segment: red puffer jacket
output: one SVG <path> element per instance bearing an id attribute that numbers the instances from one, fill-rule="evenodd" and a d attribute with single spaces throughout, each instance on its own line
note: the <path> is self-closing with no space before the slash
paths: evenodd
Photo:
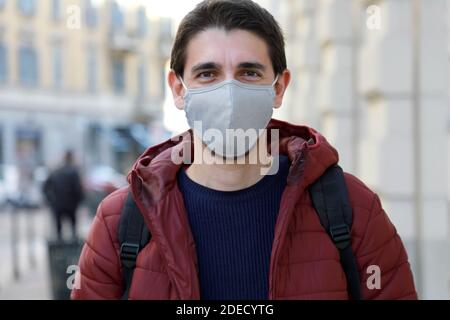
<path id="1" fill-rule="evenodd" d="M 279 149 L 281 154 L 287 154 L 291 162 L 287 185 L 283 194 L 276 224 L 270 264 L 269 299 L 348 299 L 346 279 L 340 263 L 338 251 L 321 225 L 318 216 L 313 207 L 307 188 L 330 166 L 338 162 L 338 154 L 319 133 L 307 127 L 293 125 L 273 119 L 267 128 L 279 128 Z M 150 148 L 139 158 L 128 176 L 134 197 L 152 234 L 152 240 L 139 254 L 129 295 L 129 299 L 200 299 L 196 251 L 186 214 L 182 196 L 176 182 L 176 174 L 180 167 L 171 160 L 171 151 L 179 152 L 187 144 L 191 144 L 191 131 Z M 417 299 L 412 275 L 405 250 L 400 238 L 381 205 L 378 197 L 355 177 L 345 174 L 346 181 L 353 210 L 352 245 L 360 272 L 363 299 Z M 72 299 L 119 299 L 124 289 L 121 265 L 119 257 L 118 226 L 120 214 L 128 191 L 127 187 L 108 196 L 100 205 L 79 261 L 79 288 L 72 291 Z M 366 284 L 368 277 L 373 274 L 367 268 L 372 265 L 379 266 L 381 273 L 381 288 L 370 290 Z M 313 144 L 305 143 L 312 138 Z"/>

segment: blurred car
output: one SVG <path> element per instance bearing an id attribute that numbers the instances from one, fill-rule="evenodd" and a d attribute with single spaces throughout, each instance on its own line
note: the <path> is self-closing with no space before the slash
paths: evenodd
<path id="1" fill-rule="evenodd" d="M 98 206 L 105 197 L 116 190 L 127 185 L 126 176 L 120 173 L 110 166 L 105 166 L 97 166 L 88 171 L 84 178 L 83 182 L 85 195 L 85 203 L 92 215 L 95 215 Z"/>
<path id="2" fill-rule="evenodd" d="M 4 165 L 0 165 L 0 211 L 6 204 L 6 203 L 8 196 L 7 187 L 8 183 L 6 177 L 6 170 Z"/>
<path id="3" fill-rule="evenodd" d="M 0 209 L 4 209 L 8 204 L 18 208 L 33 209 L 39 208 L 42 204 L 43 201 L 41 193 L 41 185 L 46 173 L 46 169 L 43 167 L 37 167 L 34 169 L 32 181 L 26 184 L 26 189 L 20 189 L 19 172 L 17 166 L 11 165 L 0 165 Z"/>

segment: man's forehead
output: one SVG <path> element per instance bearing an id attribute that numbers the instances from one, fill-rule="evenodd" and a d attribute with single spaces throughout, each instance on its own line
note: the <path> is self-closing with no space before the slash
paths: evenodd
<path id="1" fill-rule="evenodd" d="M 186 59 L 186 66 L 191 68 L 200 64 L 213 63 L 221 67 L 231 66 L 235 67 L 242 67 L 242 63 L 257 63 L 265 67 L 271 63 L 267 45 L 264 40 L 252 33 L 247 31 L 238 29 L 230 31 L 226 31 L 222 29 L 212 28 L 201 32 L 191 39 L 187 46 Z"/>
<path id="2" fill-rule="evenodd" d="M 218 69 L 222 69 L 225 67 L 220 63 L 218 63 L 211 61 L 207 62 L 201 62 L 192 66 L 190 71 L 194 72 L 207 69 L 209 70 Z M 266 66 L 263 64 L 257 61 L 243 61 L 238 63 L 235 67 L 239 68 L 240 69 L 257 69 L 262 71 L 266 71 Z"/>

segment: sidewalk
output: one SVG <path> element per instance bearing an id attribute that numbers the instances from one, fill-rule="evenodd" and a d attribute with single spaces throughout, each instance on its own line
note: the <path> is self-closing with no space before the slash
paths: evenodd
<path id="1" fill-rule="evenodd" d="M 17 240 L 17 263 L 19 274 L 19 279 L 14 279 L 12 238 L 12 234 L 14 227 L 11 211 L 0 211 L 0 299 L 20 299 L 41 300 L 52 299 L 51 284 L 47 247 L 47 240 L 53 238 L 54 234 L 53 221 L 49 211 L 45 208 L 30 212 L 26 212 L 22 211 L 16 212 Z M 88 231 L 92 219 L 84 208 L 79 210 L 78 235 L 84 238 Z"/>

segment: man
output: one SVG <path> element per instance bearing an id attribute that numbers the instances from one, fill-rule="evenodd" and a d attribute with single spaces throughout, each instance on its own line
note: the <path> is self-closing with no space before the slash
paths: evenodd
<path id="1" fill-rule="evenodd" d="M 76 212 L 79 205 L 83 199 L 83 191 L 78 170 L 74 165 L 73 153 L 71 151 L 67 151 L 64 156 L 64 162 L 62 166 L 51 173 L 43 185 L 43 191 L 45 196 L 54 215 L 54 216 L 56 222 L 57 240 L 63 240 L 62 229 L 62 222 L 64 218 L 69 219 L 71 225 L 72 239 L 77 239 L 76 226 Z"/>
<path id="2" fill-rule="evenodd" d="M 185 110 L 191 130 L 149 149 L 138 159 L 129 175 L 130 187 L 115 192 L 101 203 L 80 259 L 79 289 L 72 292 L 73 299 L 120 299 L 125 291 L 122 266 L 119 258 L 120 246 L 117 235 L 120 216 L 129 189 L 153 237 L 139 253 L 128 294 L 129 299 L 349 299 L 348 289 L 338 250 L 323 227 L 313 206 L 308 189 L 327 169 L 338 162 L 338 154 L 319 133 L 310 128 L 271 119 L 272 109 L 280 107 L 291 77 L 286 65 L 283 36 L 277 23 L 269 13 L 250 0 L 205 0 L 189 13 L 180 24 L 172 51 L 168 80 L 177 108 Z M 353 213 L 351 244 L 359 271 L 363 299 L 416 299 L 416 293 L 406 253 L 398 234 L 382 208 L 378 197 L 356 178 L 346 173 L 345 180 Z M 381 280 L 379 289 L 366 286 L 369 266 L 379 266 Z M 235 143 L 229 129 L 252 131 L 259 134 L 246 136 L 243 144 Z M 265 127 L 271 132 L 260 133 Z M 279 152 L 273 152 L 275 144 Z"/>

